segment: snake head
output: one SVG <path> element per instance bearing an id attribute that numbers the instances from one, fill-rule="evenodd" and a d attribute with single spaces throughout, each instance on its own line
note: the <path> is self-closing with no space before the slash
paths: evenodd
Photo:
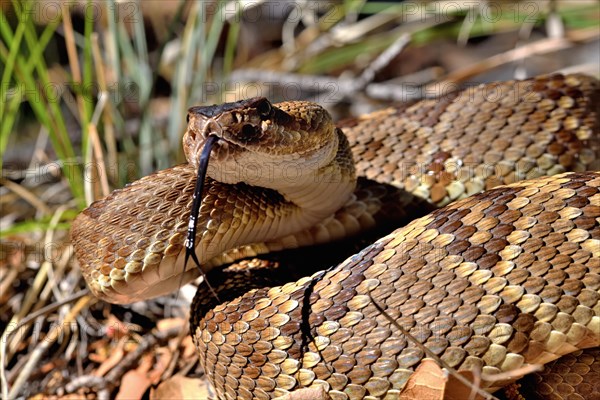
<path id="1" fill-rule="evenodd" d="M 298 101 L 273 104 L 263 97 L 256 97 L 245 100 L 219 105 L 191 107 L 188 112 L 188 127 L 183 139 L 184 149 L 188 162 L 197 167 L 203 149 L 208 137 L 212 135 L 219 137 L 212 150 L 208 173 L 211 178 L 226 183 L 235 183 L 242 182 L 269 187 L 265 182 L 265 178 L 276 180 L 283 169 L 292 167 L 308 176 L 314 175 L 314 171 L 332 162 L 338 149 L 338 134 L 329 113 L 319 105 L 308 102 Z"/>

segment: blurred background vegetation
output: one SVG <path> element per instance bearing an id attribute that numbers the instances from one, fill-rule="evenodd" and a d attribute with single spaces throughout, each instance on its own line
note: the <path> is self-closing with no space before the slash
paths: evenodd
<path id="1" fill-rule="evenodd" d="M 120 1 L 0 0 L 0 153 L 2 172 L 0 179 L 2 256 L 0 260 L 0 326 L 2 330 L 31 313 L 83 287 L 79 273 L 73 268 L 67 234 L 70 221 L 85 205 L 136 178 L 184 161 L 181 144 L 188 106 L 217 103 L 260 95 L 275 100 L 311 99 L 325 105 L 337 120 L 377 109 L 392 101 L 408 101 L 445 92 L 450 88 L 493 80 L 520 78 L 562 70 L 599 74 L 600 5 L 597 0 L 451 1 L 409 1 L 401 2 L 354 0 L 319 1 L 296 0 L 260 1 L 178 1 L 142 0 Z M 3 381 L 23 391 L 23 375 L 16 371 L 19 355 L 27 354 L 27 345 L 9 342 L 5 361 L 10 370 Z"/>
<path id="2" fill-rule="evenodd" d="M 591 50 L 598 42 L 599 6 L 597 1 L 431 1 L 385 2 L 358 0 L 332 1 L 62 1 L 52 0 L 27 1 L 2 1 L 0 71 L 2 92 L 0 151 L 4 178 L 19 179 L 25 165 L 39 168 L 38 174 L 61 172 L 79 209 L 101 193 L 92 191 L 92 177 L 102 177 L 110 187 L 119 187 L 135 178 L 182 161 L 181 141 L 188 106 L 216 103 L 264 94 L 275 101 L 308 98 L 323 103 L 339 118 L 348 116 L 347 104 L 352 103 L 355 114 L 375 108 L 380 100 L 409 100 L 429 94 L 427 85 L 444 79 L 446 75 L 467 68 L 466 75 L 450 77 L 456 82 L 524 77 L 597 61 L 598 51 Z M 500 56 L 521 47 L 522 53 L 486 64 L 493 55 Z M 25 174 L 37 173 L 26 167 Z M 388 57 L 377 58 L 387 50 Z M 584 44 L 584 50 L 572 51 Z M 58 164 L 40 168 L 58 160 Z"/>

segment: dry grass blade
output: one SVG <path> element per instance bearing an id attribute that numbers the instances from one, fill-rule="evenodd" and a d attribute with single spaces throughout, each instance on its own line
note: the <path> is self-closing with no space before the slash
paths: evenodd
<path id="1" fill-rule="evenodd" d="M 8 394 L 8 399 L 13 399 L 21 391 L 22 386 L 26 384 L 35 367 L 39 362 L 41 358 L 46 352 L 58 339 L 59 335 L 48 335 L 30 354 L 28 359 L 20 374 L 18 376 Z M 68 326 L 70 323 L 75 321 L 75 317 L 78 315 L 80 311 L 96 300 L 96 299 L 91 296 L 85 296 L 80 298 L 73 308 L 69 312 L 63 321 L 64 326 Z"/>
<path id="2" fill-rule="evenodd" d="M 117 145 L 115 135 L 115 129 L 112 110 L 113 104 L 108 104 L 108 107 L 103 107 L 102 120 L 102 125 L 104 132 L 104 143 L 106 144 L 107 152 L 107 162 L 109 166 L 117 166 Z M 98 34 L 94 33 L 92 36 L 92 52 L 94 60 L 95 70 L 99 88 L 100 90 L 99 99 L 105 98 L 106 99 L 109 93 L 108 88 L 105 63 L 101 54 L 99 43 Z M 96 120 L 95 124 L 99 124 Z"/>
<path id="3" fill-rule="evenodd" d="M 4 186 L 12 191 L 30 204 L 38 210 L 41 215 L 48 215 L 53 213 L 48 206 L 43 202 L 35 194 L 28 190 L 23 186 L 15 183 L 6 179 L 0 177 L 0 185 Z"/>
<path id="4" fill-rule="evenodd" d="M 443 81 L 437 82 L 427 86 L 425 90 L 433 95 L 440 95 L 447 91 L 447 87 L 452 87 L 475 77 L 476 76 L 505 64 L 517 61 L 536 55 L 551 53 L 566 49 L 573 46 L 573 41 L 586 41 L 592 38 L 600 37 L 600 32 L 596 30 L 585 29 L 570 35 L 571 39 L 559 37 L 542 39 L 522 46 L 506 52 L 492 56 L 475 64 L 457 70 L 447 75 Z"/>
<path id="5" fill-rule="evenodd" d="M 86 179 L 86 189 L 88 189 L 88 181 L 90 185 L 99 180 L 100 184 L 100 196 L 94 196 L 90 194 L 95 192 L 93 187 L 86 191 L 86 199 L 90 205 L 93 199 L 107 196 L 110 192 L 108 181 L 106 164 L 105 163 L 100 141 L 97 130 L 97 125 L 91 122 L 88 126 L 88 130 L 90 138 L 90 143 L 93 150 L 94 160 L 90 165 L 91 168 L 92 166 L 90 179 Z"/>

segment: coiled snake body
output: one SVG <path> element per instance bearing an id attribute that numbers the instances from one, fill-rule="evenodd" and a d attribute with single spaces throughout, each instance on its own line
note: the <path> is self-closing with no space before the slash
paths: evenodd
<path id="1" fill-rule="evenodd" d="M 76 253 L 89 286 L 96 295 L 113 302 L 129 302 L 166 293 L 197 274 L 192 265 L 183 273 L 183 252 L 199 155 L 209 134 L 219 138 L 213 150 L 200 212 L 196 251 L 205 271 L 223 262 L 272 250 L 329 242 L 372 228 L 378 220 L 388 218 L 393 203 L 424 205 L 422 200 L 408 201 L 410 192 L 443 207 L 389 234 L 336 267 L 279 287 L 254 289 L 207 312 L 211 299 L 198 293 L 191 310 L 192 331 L 204 367 L 220 398 L 270 398 L 301 388 L 322 384 L 333 398 L 382 398 L 398 394 L 424 353 L 393 328 L 372 304 L 371 295 L 395 320 L 452 367 L 492 373 L 511 370 L 527 364 L 545 363 L 570 352 L 600 345 L 600 173 L 585 170 L 600 170 L 596 80 L 578 75 L 556 76 L 478 86 L 439 100 L 427 100 L 406 107 L 386 109 L 336 127 L 323 109 L 307 101 L 272 104 L 261 98 L 217 106 L 191 108 L 184 146 L 189 163 L 146 177 L 92 205 L 77 218 L 71 231 Z M 359 174 L 383 182 L 356 181 L 351 151 Z M 490 391 L 503 383 L 483 383 Z M 528 181 L 492 189 L 524 178 Z M 582 172 L 545 177 L 570 170 Z"/>

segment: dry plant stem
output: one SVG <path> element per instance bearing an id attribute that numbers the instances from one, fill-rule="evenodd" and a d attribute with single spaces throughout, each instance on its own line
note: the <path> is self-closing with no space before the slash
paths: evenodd
<path id="1" fill-rule="evenodd" d="M 102 115 L 102 123 L 104 130 L 104 142 L 106 145 L 108 166 L 117 166 L 117 150 L 114 126 L 111 106 L 110 105 L 104 109 Z M 94 61 L 96 75 L 101 95 L 108 95 L 107 82 L 104 62 L 100 50 L 97 33 L 93 33 L 91 38 L 92 48 L 92 54 Z"/>
<path id="2" fill-rule="evenodd" d="M 171 338 L 175 336 L 185 337 L 189 333 L 176 327 L 162 331 L 153 331 L 142 337 L 140 342 L 136 349 L 125 356 L 118 365 L 102 378 L 92 375 L 85 375 L 77 378 L 67 384 L 66 389 L 70 393 L 82 387 L 94 386 L 102 389 L 97 393 L 99 397 L 102 391 L 110 394 L 109 389 L 115 385 L 115 383 L 120 382 L 121 378 L 142 355 L 151 348 L 156 345 L 163 343 Z"/>
<path id="3" fill-rule="evenodd" d="M 169 363 L 161 375 L 160 380 L 161 382 L 164 381 L 170 377 L 173 376 L 178 361 L 181 355 L 181 352 L 177 348 L 173 350 L 170 350 L 173 354 L 169 362 Z"/>
<path id="4" fill-rule="evenodd" d="M 374 80 L 376 74 L 388 65 L 396 56 L 400 54 L 407 45 L 411 42 L 412 38 L 409 33 L 404 33 L 399 37 L 367 67 L 356 81 L 356 91 L 362 90 L 370 83 Z"/>
<path id="5" fill-rule="evenodd" d="M 293 84 L 297 85 L 306 90 L 314 90 L 316 84 L 319 87 L 327 85 L 336 84 L 343 86 L 337 90 L 350 87 L 353 83 L 351 79 L 339 79 L 334 77 L 302 74 L 274 71 L 254 69 L 239 69 L 231 73 L 229 78 L 229 82 L 242 81 L 251 81 L 277 83 L 284 85 Z"/>
<path id="6" fill-rule="evenodd" d="M 519 29 L 518 37 L 518 41 L 515 46 L 515 50 L 523 46 L 527 45 L 527 41 L 530 39 L 532 32 L 535 27 L 537 20 L 525 20 L 521 25 Z M 527 57 L 525 56 L 520 59 L 515 61 L 516 66 L 514 76 L 517 79 L 525 79 L 527 76 L 527 72 L 526 63 Z M 554 37 L 550 35 L 551 38 Z"/>
<path id="7" fill-rule="evenodd" d="M 600 36 L 598 30 L 584 29 L 570 32 L 567 39 L 561 38 L 549 38 L 540 40 L 503 53 L 492 56 L 476 64 L 455 71 L 451 73 L 443 80 L 432 84 L 426 88 L 427 93 L 435 94 L 437 89 L 445 90 L 449 86 L 461 83 L 491 69 L 535 55 L 550 53 L 565 49 L 573 46 L 573 42 L 586 41 Z"/>
<path id="8" fill-rule="evenodd" d="M 8 384 L 9 382 L 13 382 L 16 377 L 20 372 L 22 370 L 28 359 L 28 357 L 20 357 L 15 363 L 12 369 L 6 374 L 5 378 L 4 378 L 7 385 L 6 388 L 6 393 L 5 395 L 3 390 L 3 397 L 1 398 L 8 398 Z M 4 371 L 4 369 L 1 370 Z M 3 389 L 4 391 L 4 386 Z"/>
<path id="9" fill-rule="evenodd" d="M 161 376 L 161 381 L 166 380 L 167 378 L 172 376 L 177 365 L 177 362 L 181 355 L 180 347 L 184 339 L 188 336 L 188 332 L 185 330 L 181 330 L 176 339 L 173 343 L 169 343 L 169 351 L 173 353 L 173 355 L 170 360 L 169 364 Z"/>
<path id="10" fill-rule="evenodd" d="M 386 81 L 370 83 L 365 89 L 365 93 L 371 98 L 375 99 L 404 102 L 408 102 L 421 99 L 425 97 L 423 92 L 415 89 L 429 82 L 439 79 L 445 72 L 442 67 L 436 66 L 423 69 L 417 72 L 397 77 Z"/>
<path id="11" fill-rule="evenodd" d="M 37 310 L 26 317 L 22 320 L 16 325 L 15 329 L 7 333 L 9 335 L 32 322 L 32 321 L 41 316 L 46 315 L 56 310 L 64 305 L 68 304 L 80 299 L 85 296 L 90 294 L 90 290 L 86 288 L 72 295 L 54 303 L 48 305 L 42 308 Z M 92 299 L 96 299 L 93 296 Z"/>
<path id="12" fill-rule="evenodd" d="M 41 307 L 46 301 L 52 291 L 58 286 L 52 277 L 56 277 L 52 269 L 52 262 L 44 261 L 41 266 L 33 285 L 26 295 L 23 306 L 20 311 L 20 315 L 14 315 L 8 327 L 15 323 L 25 315 L 32 307 L 37 308 Z M 14 353 L 19 343 L 20 338 L 15 335 L 9 343 L 10 333 L 18 331 L 21 327 L 25 327 L 25 324 L 18 324 L 16 328 L 9 332 L 7 328 L 3 334 L 3 340 L 0 346 L 0 379 L 2 382 L 2 392 L 4 398 L 9 398 L 8 387 L 5 372 L 6 358 L 10 359 Z M 67 208 L 64 206 L 58 209 L 54 214 L 44 240 L 44 245 L 52 243 L 56 226 L 58 223 L 62 214 Z M 66 265 L 66 261 L 59 268 L 60 276 Z M 24 336 L 27 332 L 23 331 L 21 336 Z M 42 288 L 45 280 L 47 284 Z M 29 320 L 39 317 L 35 316 Z M 25 367 L 29 365 L 34 365 L 28 363 Z"/>
<path id="13" fill-rule="evenodd" d="M 197 365 L 198 361 L 198 360 L 196 357 L 195 360 L 187 363 L 186 365 L 182 366 L 179 370 L 179 374 L 181 374 L 183 376 L 187 376 L 190 371 Z"/>
<path id="14" fill-rule="evenodd" d="M 96 175 L 99 179 L 101 191 L 101 196 L 103 197 L 107 196 L 110 192 L 107 175 L 106 172 L 107 170 L 102 151 L 101 145 L 96 126 L 95 124 L 91 123 L 88 126 L 88 130 L 90 139 L 89 141 L 92 147 L 93 153 L 93 160 L 90 165 L 93 169 L 93 173 L 89 175 L 90 184 L 94 184 L 93 179 Z M 86 198 L 87 196 L 87 190 L 86 192 Z"/>
<path id="15" fill-rule="evenodd" d="M 53 291 L 59 300 L 63 296 L 57 291 L 58 283 L 54 269 L 55 264 L 59 264 L 58 271 L 59 280 L 67 263 L 67 259 L 61 264 L 44 260 L 38 274 L 42 276 L 39 281 L 39 289 L 34 289 L 36 293 L 35 297 L 29 297 L 29 292 L 26 298 L 31 301 L 27 302 L 28 306 L 25 311 L 21 308 L 20 318 L 24 317 L 25 313 L 31 310 L 35 311 L 44 305 L 48 300 L 51 292 Z M 62 215 L 67 208 L 66 206 L 60 206 L 53 215 L 44 239 L 44 248 L 47 248 L 54 243 L 54 239 L 55 229 Z M 12 341 L 11 354 L 15 349 L 18 344 L 18 338 L 15 336 Z M 38 276 L 35 277 L 37 282 Z"/>
<path id="16" fill-rule="evenodd" d="M 397 40 L 375 59 L 363 72 L 358 78 L 339 78 L 270 71 L 246 69 L 241 69 L 236 71 L 231 74 L 230 81 L 241 80 L 263 82 L 276 82 L 284 85 L 289 84 L 297 85 L 306 90 L 314 90 L 315 86 L 322 87 L 330 87 L 334 84 L 336 90 L 344 96 L 351 96 L 360 91 L 365 89 L 373 80 L 376 74 L 389 64 L 392 59 L 402 52 L 402 50 L 411 42 L 411 34 L 405 33 L 400 36 Z"/>
<path id="17" fill-rule="evenodd" d="M 52 213 L 49 207 L 44 203 L 34 194 L 21 185 L 15 183 L 0 177 L 0 184 L 6 187 L 26 201 L 39 211 L 38 212 L 42 215 L 48 215 Z"/>
<path id="18" fill-rule="evenodd" d="M 35 149 L 28 168 L 30 170 L 37 168 L 36 161 L 36 159 L 38 163 L 46 162 L 46 163 L 50 162 L 46 153 L 45 150 L 49 141 L 49 137 L 48 130 L 42 127 L 40 127 L 39 133 L 36 139 Z"/>
<path id="19" fill-rule="evenodd" d="M 313 29 L 315 26 L 317 18 L 315 14 L 315 10 L 310 7 L 307 7 L 307 2 L 301 1 L 295 5 L 300 7 L 299 11 L 303 18 L 289 18 L 293 15 L 291 13 L 284 22 L 281 33 L 283 51 L 289 54 L 293 53 L 296 49 L 295 31 L 301 21 L 307 25 L 306 29 Z"/>
<path id="20" fill-rule="evenodd" d="M 360 89 L 357 84 L 355 79 L 349 78 L 340 78 L 325 76 L 301 74 L 273 71 L 249 69 L 238 69 L 231 74 L 228 82 L 235 82 L 239 81 L 248 82 L 267 82 L 271 84 L 288 85 L 294 85 L 305 91 L 315 91 L 316 87 L 325 89 L 318 92 L 336 94 L 336 97 L 351 97 Z"/>
<path id="21" fill-rule="evenodd" d="M 0 293 L 8 293 L 8 289 L 12 286 L 13 282 L 17 279 L 21 272 L 16 268 L 7 268 L 0 272 L 3 274 L 5 273 L 7 274 L 0 277 Z"/>
<path id="22" fill-rule="evenodd" d="M 69 256 L 72 252 L 69 247 L 68 247 L 63 250 L 61 257 L 51 262 L 51 268 L 48 269 L 48 280 L 40 296 L 40 304 L 35 306 L 35 309 L 39 308 L 49 297 L 51 291 L 53 292 L 55 297 L 59 300 L 66 296 L 59 292 L 60 283 L 65 269 L 70 258 Z M 69 208 L 64 205 L 58 208 L 54 213 L 50 222 L 50 226 L 46 232 L 44 240 L 45 246 L 54 243 L 55 229 L 63 213 Z M 53 269 L 56 265 L 56 271 Z"/>
<path id="23" fill-rule="evenodd" d="M 478 63 L 455 71 L 447 76 L 445 80 L 431 85 L 443 89 L 450 85 L 461 83 L 482 73 L 498 67 L 502 65 L 517 61 L 524 58 L 536 54 L 543 54 L 558 51 L 569 47 L 573 44 L 566 40 L 561 38 L 549 38 L 538 41 L 488 58 Z M 428 91 L 433 90 L 431 87 Z"/>
<path id="24" fill-rule="evenodd" d="M 477 18 L 480 14 L 481 3 L 478 3 L 478 7 L 470 8 L 469 9 L 467 14 L 463 20 L 462 24 L 461 24 L 459 32 L 457 36 L 457 44 L 462 47 L 466 46 L 472 29 L 475 23 Z"/>
<path id="25" fill-rule="evenodd" d="M 34 349 L 29 358 L 8 394 L 8 399 L 13 399 L 18 395 L 41 358 L 51 346 L 55 343 L 59 336 L 60 335 L 47 337 Z M 90 296 L 85 296 L 79 300 L 66 316 L 63 322 L 63 326 L 67 326 L 76 319 L 75 318 L 83 308 L 87 307 L 94 299 Z"/>
<path id="26" fill-rule="evenodd" d="M 156 345 L 162 343 L 171 338 L 181 333 L 183 331 L 178 327 L 172 328 L 163 331 L 153 331 L 141 338 L 141 341 L 135 350 L 127 354 L 118 365 L 107 374 L 106 374 L 105 379 L 109 382 L 119 382 L 122 376 L 147 350 Z"/>
<path id="27" fill-rule="evenodd" d="M 458 373 L 455 369 L 451 367 L 427 347 L 417 340 L 413 335 L 408 332 L 399 324 L 378 304 L 369 292 L 369 297 L 372 303 L 379 312 L 411 342 L 412 342 L 430 358 L 435 361 L 444 368 L 466 387 L 471 387 L 472 389 L 471 396 L 478 394 L 484 398 L 489 400 L 496 399 L 495 397 L 476 386 L 470 381 Z"/>
<path id="28" fill-rule="evenodd" d="M 8 325 L 9 326 L 16 324 L 19 321 L 26 315 L 34 305 L 38 304 L 39 296 L 47 279 L 48 271 L 51 267 L 50 263 L 43 262 L 30 289 L 26 293 L 22 306 L 18 314 L 14 315 Z M 19 340 L 11 340 L 6 343 L 7 348 L 6 353 L 7 360 L 10 361 L 19 343 Z M 5 330 L 3 336 L 7 334 L 9 330 Z M 23 332 L 24 335 L 27 332 Z"/>
<path id="29" fill-rule="evenodd" d="M 345 25 L 337 26 L 332 29 L 331 33 L 328 37 L 328 46 L 351 43 L 356 41 L 375 31 L 383 26 L 388 24 L 398 19 L 398 16 L 393 13 L 387 13 L 377 13 L 367 17 L 350 25 Z M 316 53 L 313 49 L 312 54 Z M 323 48 L 318 49 L 323 51 Z"/>
<path id="30" fill-rule="evenodd" d="M 105 91 L 100 93 L 97 105 L 93 113 L 91 121 L 88 125 L 88 133 L 89 137 L 88 146 L 91 146 L 91 151 L 86 151 L 85 158 L 86 164 L 92 168 L 91 172 L 88 176 L 88 179 L 84 182 L 85 188 L 86 203 L 89 204 L 97 197 L 103 197 L 108 195 L 110 191 L 106 172 L 107 170 L 104 159 L 101 145 L 97 130 L 97 124 L 104 109 L 107 102 L 108 95 Z M 100 182 L 100 196 L 95 196 L 97 185 L 94 185 L 94 178 L 98 177 Z"/>
<path id="31" fill-rule="evenodd" d="M 171 113 L 174 115 L 182 115 L 180 110 L 186 110 L 191 88 L 190 86 L 192 79 L 192 67 L 194 59 L 189 52 L 195 51 L 196 47 L 194 34 L 198 16 L 198 5 L 201 3 L 192 2 L 189 11 L 189 16 L 182 33 L 180 51 L 178 57 L 180 61 L 176 67 L 172 85 L 174 89 L 171 99 Z M 180 123 L 178 118 L 171 118 L 168 130 L 170 136 L 174 132 L 180 133 Z"/>
<path id="32" fill-rule="evenodd" d="M 74 32 L 70 15 L 67 3 L 63 3 L 61 8 L 63 21 L 65 41 L 69 63 L 71 70 L 73 81 L 78 84 L 82 84 L 82 78 L 75 41 L 73 33 Z M 80 117 L 85 115 L 85 105 L 83 101 L 83 97 L 77 94 L 77 103 Z"/>

